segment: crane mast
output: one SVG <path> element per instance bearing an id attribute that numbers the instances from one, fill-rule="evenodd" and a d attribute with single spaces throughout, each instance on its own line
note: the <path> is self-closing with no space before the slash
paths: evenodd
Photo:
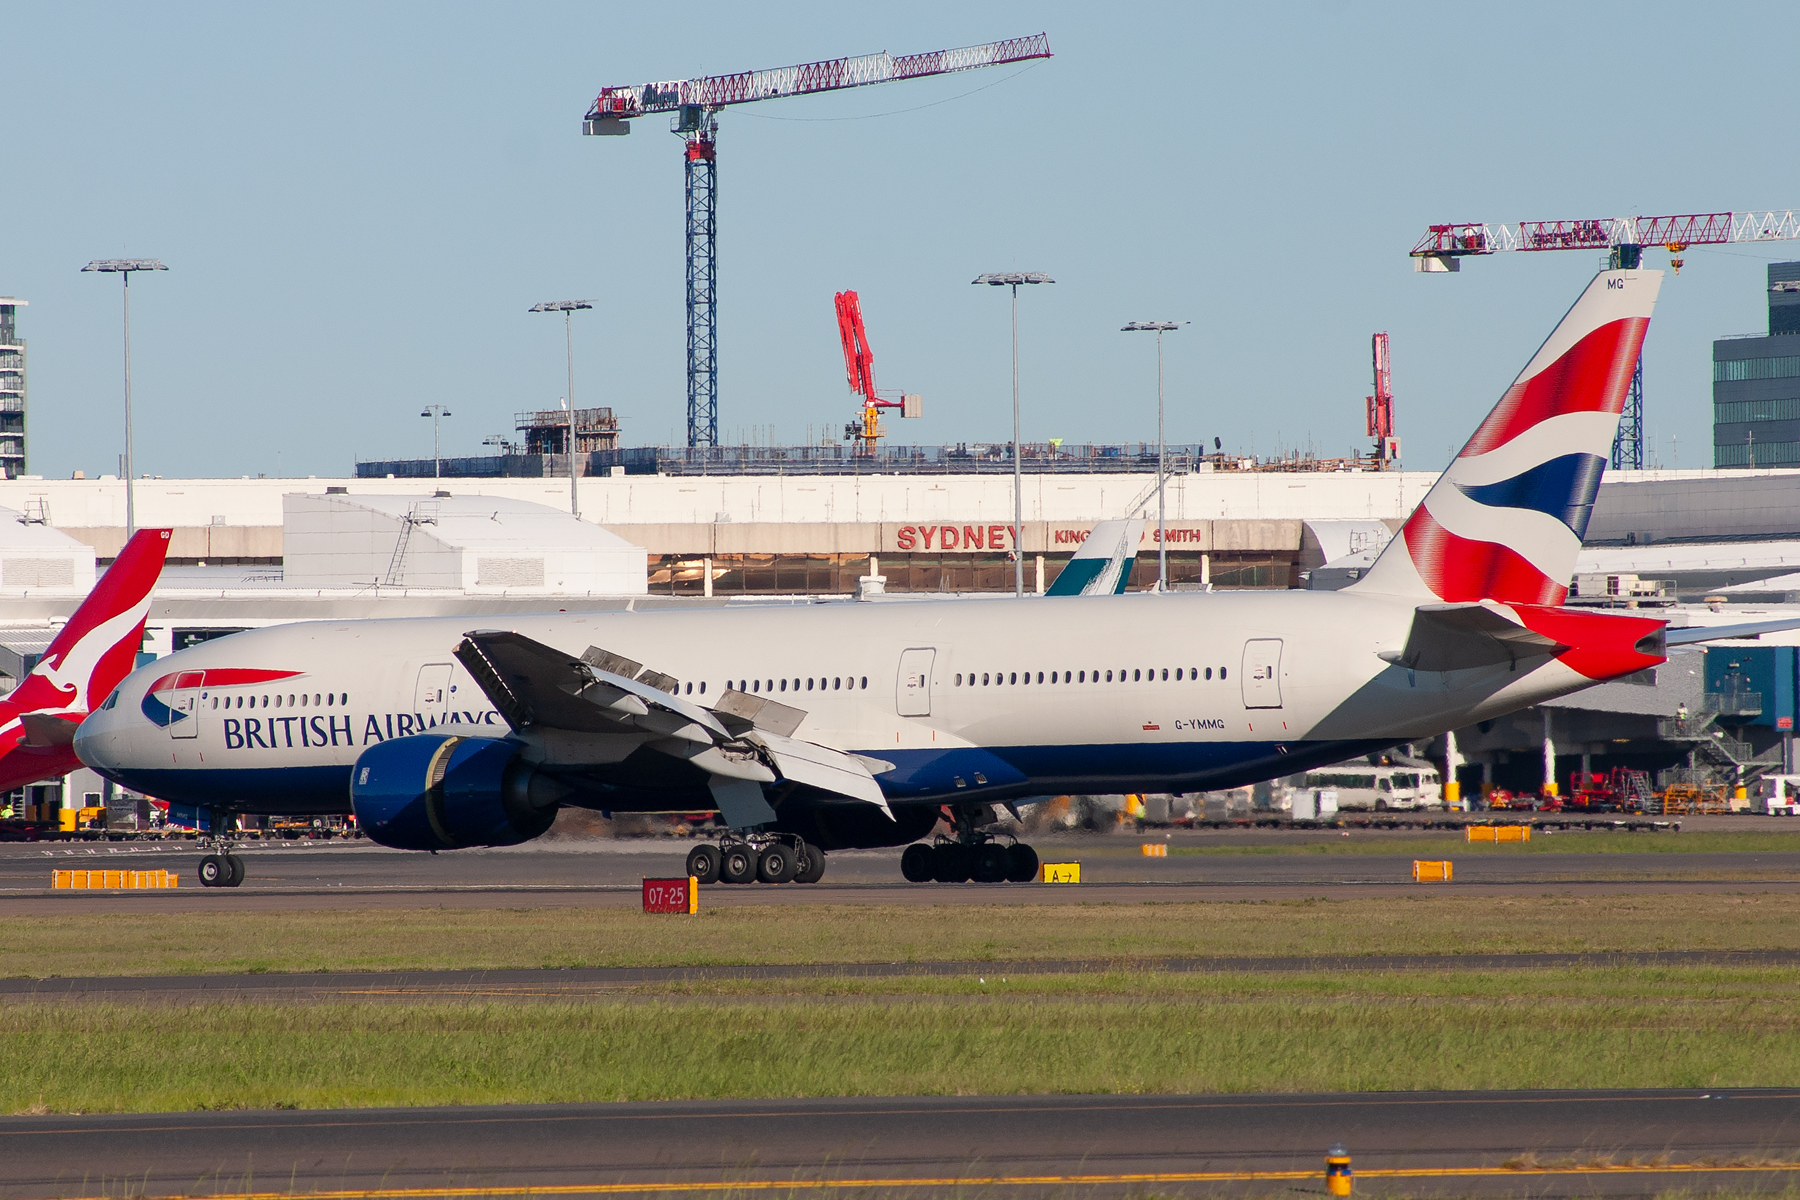
<path id="1" fill-rule="evenodd" d="M 583 120 L 583 134 L 597 136 L 628 135 L 630 119 L 656 113 L 673 113 L 671 131 L 682 138 L 684 146 L 688 405 L 687 445 L 694 448 L 718 445 L 716 136 L 718 111 L 731 105 L 901 81 L 1051 57 L 1045 33 L 981 45 L 900 56 L 884 52 L 771 69 L 648 84 L 602 88 Z"/>

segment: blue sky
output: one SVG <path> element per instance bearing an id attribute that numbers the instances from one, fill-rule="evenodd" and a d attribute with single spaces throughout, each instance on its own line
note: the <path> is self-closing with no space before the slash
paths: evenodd
<path id="1" fill-rule="evenodd" d="M 7 150 L 0 293 L 28 298 L 32 470 L 47 475 L 115 470 L 121 439 L 117 280 L 77 273 L 92 257 L 160 256 L 172 269 L 132 287 L 138 470 L 154 475 L 347 474 L 354 459 L 431 453 L 424 403 L 446 403 L 445 453 L 474 453 L 519 410 L 554 405 L 564 390 L 561 320 L 525 312 L 535 300 L 593 297 L 599 306 L 577 319 L 577 401 L 613 405 L 629 445 L 680 439 L 685 412 L 680 143 L 649 117 L 626 139 L 581 138 L 579 120 L 598 88 L 889 49 L 898 54 L 1048 31 L 1050 62 L 726 110 L 720 132 L 721 432 L 798 442 L 850 419 L 830 295 L 849 286 L 862 292 L 880 383 L 924 394 L 927 418 L 893 427 L 908 442 L 982 441 L 1008 435 L 1009 387 L 1005 294 L 968 284 L 982 270 L 1043 269 L 1059 281 L 1024 298 L 1025 437 L 1117 442 L 1155 437 L 1152 340 L 1116 331 L 1128 319 L 1190 319 L 1168 342 L 1169 436 L 1265 453 L 1297 445 L 1340 454 L 1361 443 L 1370 333 L 1392 333 L 1398 420 L 1408 467 L 1441 467 L 1591 275 L 1592 254 L 1496 255 L 1452 276 L 1414 276 L 1406 253 L 1427 224 L 1800 206 L 1800 160 L 1776 115 L 1800 29 L 1794 5 L 1739 6 L 1728 21 L 1662 5 L 1131 5 L 921 2 L 907 5 L 19 4 L 0 7 L 9 64 L 0 81 Z M 1800 244 L 1695 249 L 1665 289 L 1645 353 L 1650 430 L 1662 465 L 1710 464 L 1710 339 L 1764 328 L 1763 263 L 1800 255 Z"/>

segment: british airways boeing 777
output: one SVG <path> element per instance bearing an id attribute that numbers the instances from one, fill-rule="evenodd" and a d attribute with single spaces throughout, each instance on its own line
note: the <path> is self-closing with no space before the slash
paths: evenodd
<path id="1" fill-rule="evenodd" d="M 1654 270 L 1598 274 L 1365 577 L 1343 591 L 1142 594 L 540 615 L 484 631 L 459 618 L 304 623 L 246 632 L 177 653 L 133 675 L 79 729 L 80 758 L 115 781 L 173 801 L 226 811 L 355 814 L 363 831 L 384 845 L 431 851 L 521 843 L 545 832 L 560 805 L 624 812 L 717 810 L 729 832 L 691 854 L 689 870 L 706 880 L 817 880 L 829 850 L 914 843 L 947 816 L 955 837 L 908 848 L 901 867 L 910 879 L 1029 879 L 1036 855 L 988 830 L 999 809 L 1066 792 L 1193 791 L 1237 786 L 1461 727 L 1654 665 L 1664 660 L 1665 622 L 1561 607 L 1662 277 Z M 235 860 L 209 854 L 202 881 L 241 879 Z"/>

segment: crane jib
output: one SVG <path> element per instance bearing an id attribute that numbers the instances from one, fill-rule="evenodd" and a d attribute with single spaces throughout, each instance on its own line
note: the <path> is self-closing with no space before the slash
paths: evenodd
<path id="1" fill-rule="evenodd" d="M 769 70 L 602 89 L 588 114 L 588 119 L 625 118 L 657 112 L 672 112 L 685 105 L 715 107 L 937 75 L 1052 56 L 1045 33 L 982 45 L 900 56 L 881 53 L 836 59 Z"/>

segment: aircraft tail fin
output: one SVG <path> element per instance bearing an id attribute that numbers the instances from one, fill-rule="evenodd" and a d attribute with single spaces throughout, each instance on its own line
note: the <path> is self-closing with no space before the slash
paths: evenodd
<path id="1" fill-rule="evenodd" d="M 39 662 L 7 700 L 19 711 L 69 710 L 88 711 L 103 701 L 134 668 L 153 588 L 162 571 L 172 533 L 171 529 L 145 529 L 137 531 L 47 648 Z"/>
<path id="2" fill-rule="evenodd" d="M 1455 603 L 1484 600 L 1554 606 L 1564 601 L 1663 276 L 1655 270 L 1606 270 L 1595 277 L 1367 573 L 1348 590 L 1418 597 L 1421 601 Z"/>
<path id="3" fill-rule="evenodd" d="M 1143 519 L 1105 520 L 1097 524 L 1056 579 L 1046 590 L 1046 595 L 1057 596 L 1119 594 L 1125 592 L 1146 523 Z"/>

